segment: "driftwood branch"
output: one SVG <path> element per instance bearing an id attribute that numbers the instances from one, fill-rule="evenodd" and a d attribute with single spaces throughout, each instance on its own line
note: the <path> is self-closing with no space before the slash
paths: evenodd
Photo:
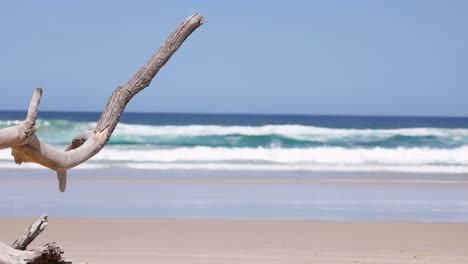
<path id="1" fill-rule="evenodd" d="M 18 239 L 12 244 L 12 248 L 19 250 L 25 250 L 30 243 L 43 231 L 44 231 L 48 224 L 48 219 L 47 215 L 44 215 L 41 217 L 32 224 L 29 227 L 22 236 Z"/>
<path id="2" fill-rule="evenodd" d="M 42 88 L 37 88 L 34 92 L 31 101 L 25 120 L 16 126 L 0 129 L 0 149 L 8 148 L 9 147 L 28 143 L 29 136 L 33 135 L 38 127 L 36 126 L 36 122 L 38 107 L 41 98 L 42 92 Z"/>
<path id="3" fill-rule="evenodd" d="M 27 246 L 47 227 L 47 215 L 44 215 L 33 223 L 19 239 L 15 241 L 11 247 L 4 244 L 0 243 L 0 264 L 46 264 L 50 263 L 59 264 L 71 264 L 71 261 L 63 258 L 62 256 L 64 252 L 60 246 L 53 242 L 47 243 L 46 245 L 40 246 L 33 250 L 26 250 Z"/>
<path id="4" fill-rule="evenodd" d="M 72 263 L 71 261 L 63 258 L 62 256 L 64 252 L 62 248 L 53 242 L 52 242 L 45 245 L 37 247 L 36 249 L 31 251 L 27 250 L 26 251 L 18 250 L 12 248 L 0 243 L 0 264 L 63 264 L 67 264 Z"/>
<path id="5" fill-rule="evenodd" d="M 63 192 L 66 186 L 67 170 L 76 166 L 86 161 L 98 153 L 106 144 L 119 121 L 120 117 L 129 101 L 139 92 L 148 86 L 158 72 L 179 48 L 191 33 L 204 23 L 204 18 L 198 14 L 193 14 L 180 24 L 176 30 L 171 34 L 159 50 L 157 50 L 149 60 L 135 75 L 131 80 L 114 90 L 94 130 L 76 136 L 72 141 L 71 145 L 64 150 L 60 150 L 41 141 L 35 134 L 37 127 L 36 122 L 38 107 L 42 92 L 40 88 L 36 89 L 33 96 L 26 119 L 17 126 L 0 129 L 0 149 L 11 147 L 16 164 L 20 164 L 24 162 L 33 162 L 51 169 L 57 172 L 57 177 L 59 181 L 59 189 Z"/>
<path id="6" fill-rule="evenodd" d="M 132 79 L 122 86 L 118 87 L 113 93 L 109 100 L 97 125 L 95 131 L 97 133 L 104 131 L 106 128 L 110 128 L 107 132 L 109 136 L 114 130 L 125 107 L 132 97 L 148 86 L 152 80 L 159 71 L 179 48 L 189 35 L 205 22 L 204 18 L 198 14 L 193 14 L 180 24 L 178 28 L 173 32 L 158 51 L 156 51 L 146 64 L 138 71 Z"/>

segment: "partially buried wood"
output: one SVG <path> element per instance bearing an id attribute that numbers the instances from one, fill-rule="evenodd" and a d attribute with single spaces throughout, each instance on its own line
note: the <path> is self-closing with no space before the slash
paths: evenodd
<path id="1" fill-rule="evenodd" d="M 106 144 L 119 121 L 120 117 L 129 101 L 138 93 L 149 85 L 151 81 L 192 32 L 205 22 L 204 18 L 198 14 L 193 14 L 181 23 L 177 28 L 168 38 L 162 46 L 134 76 L 131 80 L 114 90 L 94 130 L 85 132 L 76 136 L 72 141 L 71 145 L 64 150 L 58 149 L 40 140 L 35 134 L 38 128 L 36 122 L 38 107 L 42 94 L 42 88 L 36 88 L 25 120 L 16 126 L 0 129 L 0 149 L 11 147 L 15 163 L 31 162 L 36 163 L 56 171 L 59 184 L 60 191 L 65 191 L 67 175 L 67 170 L 79 165 L 97 154 Z"/>
<path id="2" fill-rule="evenodd" d="M 42 264 L 55 263 L 59 264 L 72 263 L 71 261 L 66 259 L 62 256 L 64 252 L 62 248 L 54 242 L 50 242 L 45 245 L 40 246 L 32 250 L 27 250 L 27 246 L 47 227 L 47 215 L 44 215 L 34 222 L 19 239 L 16 240 L 11 247 L 4 244 L 0 243 L 0 264 Z"/>
<path id="3" fill-rule="evenodd" d="M 45 245 L 37 247 L 35 250 L 17 250 L 0 243 L 0 264 L 60 264 L 70 264 L 73 262 L 65 259 L 61 256 L 64 253 L 60 246 L 52 242 Z"/>

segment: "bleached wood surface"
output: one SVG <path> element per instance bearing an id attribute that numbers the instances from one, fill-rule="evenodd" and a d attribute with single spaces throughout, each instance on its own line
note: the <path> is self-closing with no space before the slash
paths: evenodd
<path id="1" fill-rule="evenodd" d="M 16 163 L 33 162 L 56 171 L 59 184 L 59 190 L 63 192 L 66 187 L 67 171 L 96 155 L 106 144 L 119 121 L 120 117 L 129 101 L 139 92 L 148 86 L 158 72 L 179 48 L 191 33 L 204 23 L 204 18 L 198 14 L 193 14 L 183 21 L 164 43 L 160 49 L 156 51 L 146 64 L 137 72 L 131 80 L 115 89 L 108 101 L 100 119 L 93 131 L 88 131 L 76 136 L 69 147 L 64 150 L 60 150 L 40 140 L 34 133 L 38 128 L 36 122 L 38 107 L 42 93 L 42 88 L 37 88 L 34 92 L 26 119 L 16 126 L 0 129 L 0 149 L 11 148 Z"/>

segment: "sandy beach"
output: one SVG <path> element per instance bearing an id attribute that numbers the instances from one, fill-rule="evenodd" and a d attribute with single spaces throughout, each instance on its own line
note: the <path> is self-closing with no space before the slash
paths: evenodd
<path id="1" fill-rule="evenodd" d="M 47 213 L 53 218 L 61 217 L 110 218 L 189 219 L 264 220 L 321 220 L 344 221 L 383 221 L 436 222 L 445 223 L 468 222 L 468 182 L 466 175 L 379 173 L 350 173 L 248 172 L 135 170 L 127 169 L 85 170 L 70 170 L 67 192 L 63 193 L 58 192 L 56 177 L 52 171 L 42 170 L 0 170 L 0 217 L 34 217 Z"/>
<path id="2" fill-rule="evenodd" d="M 1 170 L 0 195 L 0 242 L 11 244 L 37 217 L 45 212 L 49 213 L 50 223 L 46 230 L 32 246 L 54 241 L 64 248 L 66 257 L 77 263 L 267 263 L 316 263 L 323 264 L 360 263 L 405 264 L 409 263 L 468 264 L 467 182 L 465 175 L 443 175 L 336 173 L 290 174 L 223 172 L 116 170 L 74 170 L 71 175 L 69 188 L 65 194 L 58 192 L 54 176 L 45 170 Z"/>
<path id="3" fill-rule="evenodd" d="M 150 264 L 468 264 L 468 74 L 468 1 L 207 1 L 82 1 L 5 1 L 1 9 L 0 76 L 3 88 L 0 98 L 0 264 Z"/>
<path id="4" fill-rule="evenodd" d="M 193 220 L 153 219 L 98 219 L 76 218 L 52 218 L 47 229 L 34 243 L 35 245 L 54 240 L 65 249 L 65 255 L 78 263 L 242 263 L 393 263 L 435 263 L 439 264 L 468 263 L 468 224 L 444 223 L 384 222 L 281 221 Z M 35 218 L 0 218 L 1 242 L 12 243 Z"/>

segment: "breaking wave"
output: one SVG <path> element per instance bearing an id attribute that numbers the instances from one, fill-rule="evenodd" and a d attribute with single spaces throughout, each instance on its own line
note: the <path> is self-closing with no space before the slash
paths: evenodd
<path id="1" fill-rule="evenodd" d="M 468 128 L 433 128 L 429 127 L 392 129 L 342 129 L 300 125 L 225 126 L 217 125 L 151 125 L 119 124 L 106 148 L 82 167 L 121 167 L 151 169 L 208 169 L 231 170 L 273 170 L 338 171 L 382 171 L 468 173 Z M 95 126 L 93 122 L 77 122 L 62 120 L 39 120 L 39 136 L 49 143 L 64 148 L 75 135 Z M 0 153 L 0 167 L 11 167 L 11 157 L 9 151 L 3 149 Z M 18 124 L 17 120 L 2 120 L 0 124 L 0 128 Z"/>

